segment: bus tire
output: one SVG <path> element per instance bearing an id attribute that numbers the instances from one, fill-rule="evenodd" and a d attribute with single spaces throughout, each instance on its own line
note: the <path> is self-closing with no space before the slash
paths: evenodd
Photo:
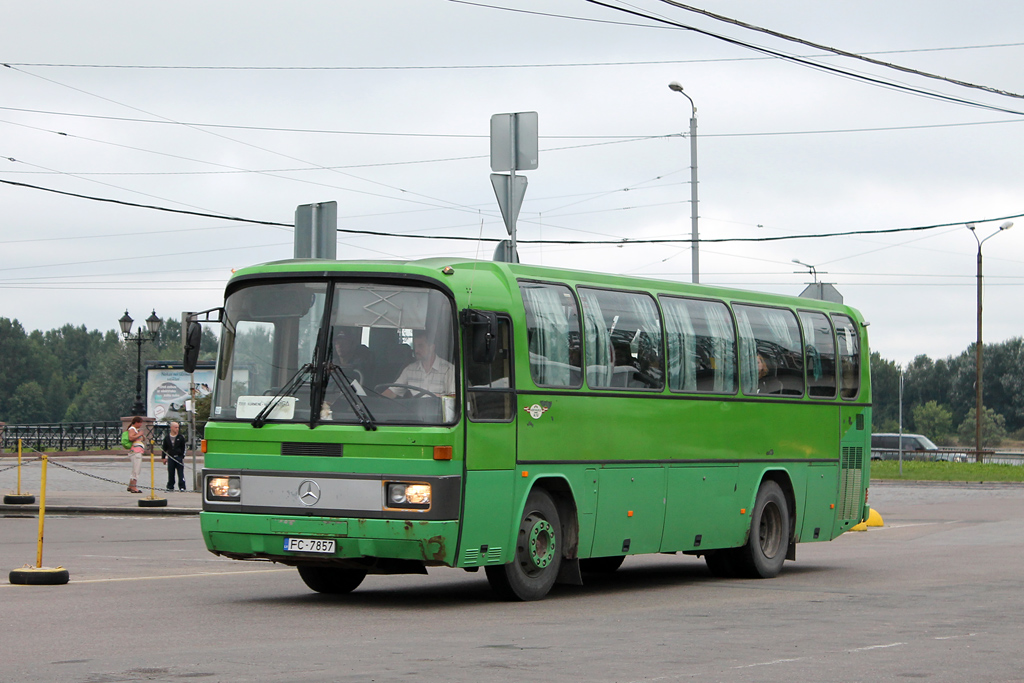
<path id="1" fill-rule="evenodd" d="M 608 557 L 585 558 L 580 560 L 580 568 L 581 572 L 586 573 L 600 574 L 611 573 L 617 570 L 623 563 L 625 556 L 610 556 Z"/>
<path id="2" fill-rule="evenodd" d="M 315 592 L 327 594 L 346 594 L 352 592 L 362 582 L 366 575 L 365 571 L 335 567 L 313 566 L 304 566 L 300 565 L 297 569 L 300 576 L 305 584 Z"/>
<path id="3" fill-rule="evenodd" d="M 765 480 L 760 486 L 751 515 L 751 526 L 747 544 L 738 550 L 738 568 L 741 575 L 748 578 L 772 578 L 778 575 L 784 563 L 790 542 L 790 528 L 789 511 L 785 496 L 780 486 L 775 481 Z"/>
<path id="4" fill-rule="evenodd" d="M 544 598 L 556 581 L 562 561 L 562 535 L 557 508 L 546 490 L 535 488 L 528 496 L 517 535 L 515 557 L 510 564 L 486 566 L 485 571 L 490 585 L 498 596 L 507 600 L 532 601 Z"/>

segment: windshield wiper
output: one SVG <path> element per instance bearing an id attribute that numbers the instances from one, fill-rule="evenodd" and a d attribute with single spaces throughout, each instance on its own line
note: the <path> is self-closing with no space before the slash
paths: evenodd
<path id="1" fill-rule="evenodd" d="M 329 379 L 333 379 L 351 407 L 360 424 L 368 431 L 372 431 L 378 429 L 371 413 L 361 398 L 352 386 L 352 382 L 341 367 L 329 361 L 328 366 Z"/>
<path id="2" fill-rule="evenodd" d="M 312 372 L 313 365 L 309 363 L 302 366 L 289 380 L 271 399 L 257 415 L 253 419 L 251 424 L 255 428 L 261 428 L 266 422 L 270 414 L 273 410 L 280 402 L 283 397 L 292 394 L 301 384 L 304 380 L 305 375 Z"/>

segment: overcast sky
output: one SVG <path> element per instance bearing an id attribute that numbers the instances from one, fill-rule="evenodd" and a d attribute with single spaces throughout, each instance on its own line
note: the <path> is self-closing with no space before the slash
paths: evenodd
<path id="1" fill-rule="evenodd" d="M 541 130 L 539 167 L 531 172 L 518 230 L 520 240 L 690 238 L 689 101 L 666 86 L 678 80 L 697 105 L 700 238 L 752 238 L 949 225 L 929 230 L 783 241 L 706 243 L 699 246 L 701 282 L 796 295 L 810 279 L 793 258 L 812 265 L 868 318 L 872 350 L 904 364 L 920 353 L 939 358 L 962 352 L 976 338 L 976 242 L 964 224 L 973 220 L 982 239 L 1024 209 L 1024 100 L 885 68 L 728 24 L 655 0 L 606 2 L 839 70 L 821 71 L 710 36 L 578 0 L 396 0 L 312 2 L 3 2 L 0 50 L 0 179 L 104 199 L 290 224 L 297 204 L 337 200 L 340 228 L 414 235 L 502 238 L 505 234 L 489 180 L 489 118 L 499 112 L 537 111 Z M 231 269 L 292 256 L 291 229 L 149 210 L 0 183 L 0 317 L 16 318 L 29 330 L 72 324 L 111 330 L 126 308 L 136 320 L 218 306 Z M 758 2 L 705 1 L 701 8 L 795 37 L 945 77 L 1012 93 L 1024 94 L 1024 5 L 1017 0 L 812 2 L 762 0 Z M 690 281 L 690 245 L 520 246 L 524 262 Z M 1023 335 L 1024 218 L 984 246 L 986 342 Z M 495 244 L 339 234 L 339 259 L 491 256 Z M 855 78 L 854 74 L 910 88 L 910 93 Z"/>

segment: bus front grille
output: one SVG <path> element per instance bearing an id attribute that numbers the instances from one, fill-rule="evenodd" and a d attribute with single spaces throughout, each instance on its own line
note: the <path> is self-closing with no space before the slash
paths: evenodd
<path id="1" fill-rule="evenodd" d="M 343 457 L 343 444 L 327 443 L 282 442 L 281 447 L 281 455 L 316 456 Z"/>

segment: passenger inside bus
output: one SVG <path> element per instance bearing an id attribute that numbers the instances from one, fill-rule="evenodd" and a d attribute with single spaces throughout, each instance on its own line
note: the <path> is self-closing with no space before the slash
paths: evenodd
<path id="1" fill-rule="evenodd" d="M 783 393 L 783 385 L 777 374 L 777 369 L 774 363 L 769 359 L 765 357 L 762 353 L 757 353 L 758 383 L 758 394 L 779 394 Z"/>
<path id="2" fill-rule="evenodd" d="M 362 386 L 372 386 L 376 378 L 372 376 L 373 358 L 369 348 L 361 343 L 362 331 L 360 327 L 339 326 L 334 329 L 333 338 L 334 348 L 332 360 L 335 365 L 339 366 L 350 379 L 358 380 Z"/>

